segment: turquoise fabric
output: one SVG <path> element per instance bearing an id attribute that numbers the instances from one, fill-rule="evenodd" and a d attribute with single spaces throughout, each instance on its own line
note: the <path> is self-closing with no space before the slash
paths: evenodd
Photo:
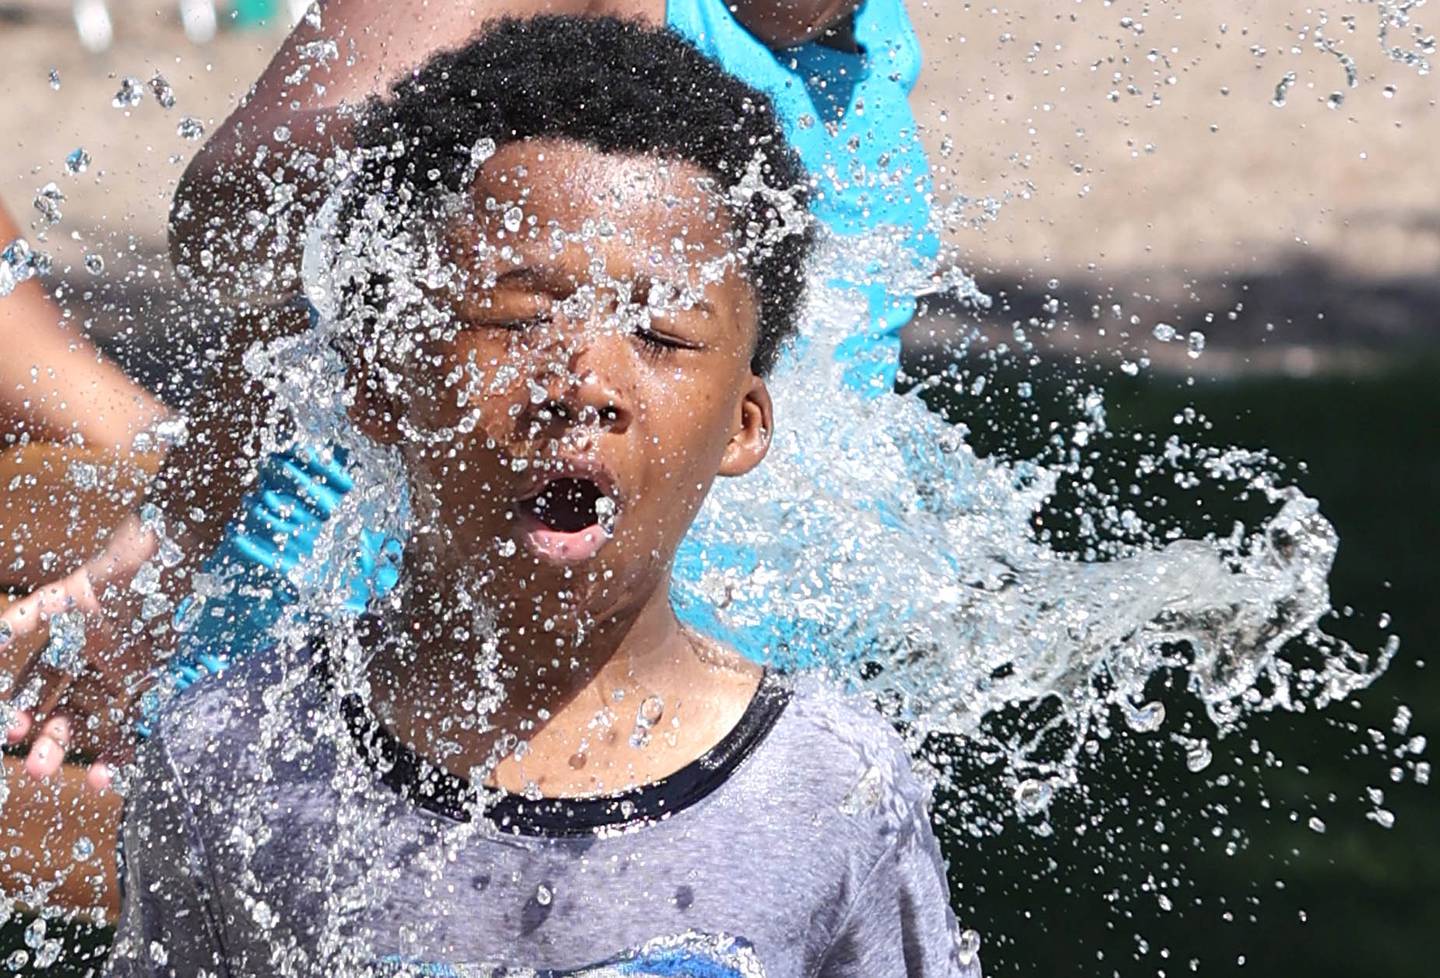
<path id="1" fill-rule="evenodd" d="M 904 243 L 910 261 L 923 268 L 938 254 L 939 240 L 930 227 L 932 186 L 929 166 L 908 99 L 921 70 L 921 52 L 902 0 L 869 0 L 855 12 L 855 38 L 861 53 L 846 53 L 815 43 L 773 52 L 740 25 L 724 0 L 668 0 L 667 24 L 734 74 L 768 94 L 775 103 L 789 138 L 815 182 L 814 216 L 842 238 L 881 233 Z M 854 388 L 875 396 L 893 389 L 899 362 L 900 330 L 915 314 L 914 295 L 891 293 L 883 279 L 895 270 L 870 267 L 836 284 L 861 291 L 869 308 L 869 329 L 842 344 L 837 354 L 847 363 L 846 382 Z"/>
<path id="2" fill-rule="evenodd" d="M 909 262 L 926 263 L 939 249 L 930 227 L 931 175 L 908 100 L 921 68 L 920 48 L 901 0 L 868 0 L 855 13 L 855 35 L 861 53 L 846 53 L 813 43 L 777 52 L 767 48 L 737 22 L 723 0 L 669 0 L 667 23 L 736 75 L 770 95 L 814 183 L 813 215 L 841 238 L 881 232 L 903 242 Z M 186 629 L 186 641 L 170 672 L 171 686 L 182 688 L 262 645 L 297 591 L 289 576 L 312 549 L 319 531 L 352 483 L 342 454 L 303 449 L 269 458 L 260 470 L 260 487 L 245 499 L 242 518 L 232 525 L 205 569 L 232 581 L 226 592 L 199 609 L 183 605 L 177 617 Z M 841 344 L 837 354 L 846 364 L 845 383 L 868 396 L 893 390 L 899 361 L 900 330 L 914 314 L 915 299 L 886 289 L 880 269 L 871 267 L 837 284 L 860 291 L 867 305 L 869 327 Z M 773 649 L 787 647 L 794 663 L 812 643 L 781 621 L 744 635 L 724 626 L 711 609 L 695 599 L 693 586 L 705 566 L 754 564 L 754 557 L 724 544 L 699 542 L 691 534 L 676 560 L 676 605 L 684 620 L 762 660 Z M 398 582 L 401 544 L 373 532 L 365 533 L 348 584 L 347 614 L 361 614 L 372 599 L 385 594 Z"/>

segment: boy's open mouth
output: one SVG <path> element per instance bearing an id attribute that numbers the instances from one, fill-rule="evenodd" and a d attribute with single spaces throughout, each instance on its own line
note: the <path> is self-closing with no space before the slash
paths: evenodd
<path id="1" fill-rule="evenodd" d="M 519 501 L 518 506 L 526 539 L 538 556 L 564 561 L 590 559 L 613 535 L 617 508 L 615 501 L 596 480 L 582 475 L 556 477 L 545 483 L 538 492 Z"/>

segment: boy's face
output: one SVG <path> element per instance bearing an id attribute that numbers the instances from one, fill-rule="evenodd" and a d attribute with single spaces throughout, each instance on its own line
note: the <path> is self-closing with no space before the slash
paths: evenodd
<path id="1" fill-rule="evenodd" d="M 443 247 L 459 276 L 439 299 L 453 316 L 454 335 L 427 344 L 425 363 L 404 370 L 413 383 L 403 409 L 358 404 L 373 434 L 376 415 L 400 412 L 422 517 L 421 548 L 448 574 L 482 574 L 502 620 L 570 631 L 566 624 L 596 620 L 645 601 L 667 583 L 670 560 L 716 475 L 743 475 L 763 459 L 772 427 L 769 394 L 749 368 L 757 333 L 757 300 L 730 253 L 728 213 L 701 170 L 687 163 L 607 154 L 567 141 L 539 140 L 504 145 L 478 172 L 464 217 L 450 228 Z M 455 432 L 421 447 L 415 432 Z"/>

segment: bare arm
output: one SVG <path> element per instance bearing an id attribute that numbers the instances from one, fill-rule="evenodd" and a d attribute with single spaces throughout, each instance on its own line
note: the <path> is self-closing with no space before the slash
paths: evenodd
<path id="1" fill-rule="evenodd" d="M 61 310 L 47 297 L 40 282 L 34 279 L 18 286 L 13 293 L 0 300 L 0 372 L 0 437 L 25 431 L 38 440 L 61 441 L 78 432 L 90 448 L 111 452 L 127 450 L 134 435 L 166 414 L 164 406 L 100 354 L 65 318 Z M 9 214 L 0 205 L 0 247 L 21 234 Z M 7 446 L 0 440 L 0 452 Z"/>
<path id="2" fill-rule="evenodd" d="M 116 524 L 101 548 L 72 571 L 0 612 L 0 650 L 18 667 L 0 693 L 23 710 L 7 734 L 12 743 L 36 733 L 27 761 L 27 771 L 40 778 L 56 773 L 68 746 L 77 748 L 106 763 L 124 759 L 133 745 L 129 707 L 172 648 L 176 637 L 168 611 L 192 589 L 196 571 L 213 550 L 229 518 L 236 512 L 258 454 L 259 419 L 267 403 L 238 362 L 243 351 L 236 341 L 263 338 L 304 326 L 306 316 L 292 307 L 268 312 L 233 332 L 219 352 L 227 366 L 188 416 L 188 439 L 168 452 L 143 496 L 160 520 L 149 523 L 133 512 L 140 500 L 131 498 L 132 513 Z M 84 619 L 84 670 L 74 674 L 47 662 L 41 653 L 49 638 L 49 622 L 56 613 L 78 611 Z M 167 607 L 145 612 L 147 597 L 131 585 L 140 569 L 150 563 L 159 572 L 158 588 L 169 600 Z M 164 555 L 161 533 L 178 549 L 178 564 Z M 92 769 L 96 785 L 108 780 L 107 763 Z M 37 733 L 31 729 L 35 717 L 46 718 Z"/>
<path id="3" fill-rule="evenodd" d="M 730 0 L 731 8 L 737 19 L 756 37 L 772 48 L 785 48 L 820 39 L 843 23 L 863 4 L 863 0 Z"/>
<path id="4" fill-rule="evenodd" d="M 209 288 L 256 297 L 255 287 L 282 299 L 297 292 L 300 245 L 306 221 L 319 208 L 325 187 L 323 161 L 350 141 L 347 110 L 386 90 L 398 76 L 424 62 L 434 52 L 460 45 L 488 21 L 501 17 L 544 14 L 607 15 L 663 20 L 665 0 L 431 0 L 426 5 L 368 0 L 321 0 L 317 17 L 307 17 L 292 32 L 242 105 L 224 123 L 190 164 L 177 191 L 171 215 L 171 254 L 178 267 Z"/>

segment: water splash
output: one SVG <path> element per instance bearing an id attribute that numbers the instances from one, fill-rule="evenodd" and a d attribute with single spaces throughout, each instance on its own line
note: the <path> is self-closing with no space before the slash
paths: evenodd
<path id="1" fill-rule="evenodd" d="M 782 367 L 772 386 L 782 427 L 765 465 L 742 483 L 719 484 L 693 532 L 720 551 L 738 546 L 755 558 L 742 569 L 717 560 L 700 578 L 693 599 L 719 608 L 719 620 L 738 639 L 762 632 L 776 659 L 793 665 L 820 663 L 847 680 L 865 686 L 917 735 L 940 731 L 956 734 L 1002 763 L 1012 784 L 1075 784 L 1078 758 L 1117 709 L 1138 732 L 1159 729 L 1164 714 L 1145 713 L 1146 691 L 1156 677 L 1175 672 L 1223 736 L 1254 711 L 1319 708 L 1371 683 L 1388 663 L 1393 647 L 1372 661 L 1316 629 L 1330 609 L 1327 583 L 1337 537 L 1312 498 L 1272 482 L 1253 453 L 1229 449 L 1203 463 L 1208 478 L 1261 493 L 1274 505 L 1270 519 L 1222 539 L 1163 542 L 1131 547 L 1103 563 L 1060 552 L 1036 539 L 1035 522 L 1064 472 L 1058 466 L 977 458 L 963 431 L 928 410 L 917 392 L 870 399 L 845 391 L 832 350 L 854 329 L 854 298 L 831 289 L 817 294 L 803 355 Z M 1298 666 L 1286 654 L 1297 638 L 1324 663 Z M 1018 709 L 1024 719 L 1000 732 L 986 719 Z M 1016 800 L 1022 814 L 1034 808 L 1033 795 L 1022 791 Z M 1159 456 L 1143 464 L 1184 468 Z"/>
<path id="2" fill-rule="evenodd" d="M 1386 667 L 1396 648 L 1366 656 L 1318 630 L 1331 605 L 1326 584 L 1337 541 L 1314 500 L 1279 482 L 1255 454 L 1232 449 L 1206 457 L 1168 449 L 1144 461 L 1156 470 L 1202 470 L 1202 478 L 1261 494 L 1273 504 L 1270 516 L 1225 538 L 1175 541 L 1154 530 L 1129 528 L 1141 541 L 1101 561 L 1057 549 L 1036 532 L 1036 522 L 1070 470 L 1051 461 L 979 458 L 962 429 L 943 421 L 922 402 L 924 389 L 870 399 L 846 392 L 835 348 L 859 328 L 862 303 L 841 287 L 816 288 L 805 336 L 772 384 L 781 425 L 770 458 L 755 476 L 720 485 L 693 532 L 701 550 L 716 557 L 676 598 L 717 608 L 716 625 L 728 635 L 762 636 L 763 654 L 783 664 L 819 668 L 871 693 L 917 742 L 935 731 L 959 736 L 995 767 L 1018 818 L 1043 821 L 1058 793 L 1077 784 L 1081 758 L 1103 748 L 1116 718 L 1137 735 L 1166 730 L 1166 709 L 1150 696 L 1157 677 L 1177 676 L 1223 738 L 1259 711 L 1316 709 L 1365 687 Z M 405 534 L 408 514 L 395 497 L 406 476 L 398 456 L 360 437 L 345 417 L 345 368 L 332 322 L 253 350 L 244 366 L 275 398 L 262 448 L 275 452 L 303 444 L 336 444 L 358 461 L 359 480 L 325 530 L 312 557 L 290 576 L 302 598 L 276 628 L 280 679 L 266 700 L 271 713 L 251 754 L 261 764 L 292 749 L 286 717 L 306 675 L 298 658 L 316 616 L 334 619 L 344 599 L 343 559 L 366 528 Z M 376 826 L 354 821 L 336 827 L 335 844 L 315 854 L 333 877 L 363 869 L 326 896 L 329 920 L 346 921 L 392 870 L 365 861 Z M 354 258 L 335 251 L 334 211 L 321 218 L 305 261 L 312 295 L 323 309 L 334 265 Z M 823 255 L 813 277 L 823 284 L 839 264 L 899 268 L 890 242 L 849 243 L 843 258 Z M 324 930 L 318 955 L 330 964 L 364 957 L 338 923 Z M 36 274 L 42 260 L 21 241 L 7 250 L 0 285 Z M 340 689 L 363 689 L 365 654 L 353 643 L 340 658 Z M 1214 758 L 1209 740 L 1175 736 L 1191 772 L 1204 772 Z M 936 286 L 927 273 L 892 272 L 897 291 L 923 292 Z M 1077 441 L 1104 430 L 1102 405 L 1093 405 L 1072 434 Z M 945 282 L 978 306 L 986 300 L 966 277 L 949 272 Z M 640 704 L 636 735 L 647 738 L 663 707 Z M 436 850 L 437 879 L 447 851 L 476 828 L 456 828 Z M 262 893 L 248 909 L 262 929 L 274 923 Z M 485 610 L 478 602 L 471 615 L 476 635 L 485 635 Z M 1391 819 L 1381 793 L 1371 819 L 1382 826 Z M 187 117 L 176 131 L 192 140 L 204 130 Z M 1183 338 L 1193 356 L 1203 352 L 1203 333 Z M 1296 79 L 1292 72 L 1275 89 L 1278 106 Z M 739 549 L 751 557 L 742 567 L 719 554 Z M 244 844 L 259 853 L 267 840 L 255 835 Z M 354 777 L 346 790 L 363 792 L 363 779 Z M 979 939 L 967 931 L 972 959 Z"/>
<path id="3" fill-rule="evenodd" d="M 1258 711 L 1316 709 L 1365 687 L 1384 670 L 1395 648 L 1367 657 L 1318 630 L 1330 607 L 1327 583 L 1337 540 L 1315 501 L 1276 480 L 1262 454 L 1241 450 L 1187 451 L 1174 438 L 1139 464 L 1149 472 L 1172 471 L 1270 500 L 1269 517 L 1222 539 L 1172 540 L 1128 511 L 1113 515 L 1132 545 L 1089 548 L 1112 556 L 1103 561 L 1059 550 L 1036 535 L 1036 521 L 1069 469 L 1053 463 L 978 458 L 964 431 L 928 410 L 918 390 L 869 398 L 847 388 L 838 347 L 864 325 L 864 302 L 832 281 L 834 268 L 877 267 L 899 292 L 957 288 L 974 305 L 986 302 L 970 280 L 919 269 L 893 239 L 836 242 L 818 258 L 804 335 L 771 381 L 780 426 L 765 464 L 748 478 L 718 483 L 691 533 L 701 570 L 680 573 L 674 597 L 682 609 L 714 609 L 711 629 L 755 655 L 790 667 L 827 669 L 842 681 L 868 690 L 917 740 L 937 731 L 959 736 L 1000 769 L 1020 816 L 1034 816 L 1060 788 L 1077 784 L 1080 758 L 1095 751 L 1117 713 L 1137 733 L 1163 729 L 1165 711 L 1146 694 L 1158 677 L 1176 675 L 1222 737 Z M 425 243 L 394 229 L 404 223 L 372 213 L 384 225 L 383 248 L 355 229 L 333 233 L 339 205 L 332 200 L 306 248 L 305 277 L 323 326 L 246 360 L 275 396 L 286 430 L 344 445 L 380 474 L 319 550 L 316 564 L 377 517 L 399 532 L 390 486 L 401 480 L 399 464 L 350 430 L 342 405 L 343 368 L 331 339 L 337 295 L 366 261 L 383 260 L 388 278 L 435 276 L 434 258 L 406 253 Z M 1072 437 L 1078 446 L 1105 433 L 1103 398 L 1090 398 Z M 1192 739 L 1183 744 L 1192 771 L 1208 767 L 1209 743 Z M 1202 333 L 1185 338 L 1192 356 L 1204 350 Z M 1096 542 L 1112 517 L 1091 520 Z M 336 602 L 320 585 L 310 600 Z"/>

